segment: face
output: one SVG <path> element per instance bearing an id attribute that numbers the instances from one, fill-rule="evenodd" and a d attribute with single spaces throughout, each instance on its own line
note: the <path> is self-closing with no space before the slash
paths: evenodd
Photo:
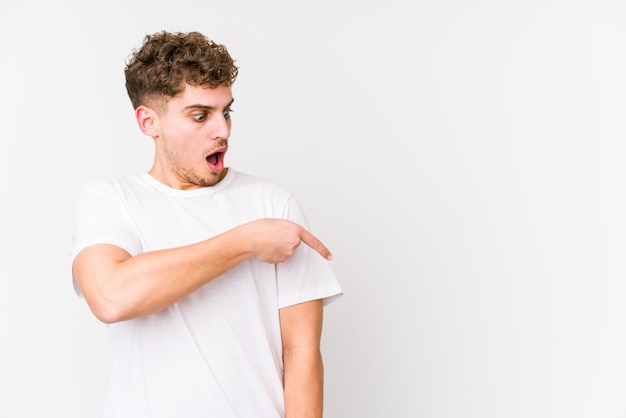
<path id="1" fill-rule="evenodd" d="M 222 86 L 212 89 L 187 85 L 185 90 L 168 102 L 165 110 L 158 112 L 146 108 L 145 111 L 150 113 L 154 119 L 149 135 L 154 138 L 156 147 L 155 162 L 150 174 L 164 184 L 177 189 L 192 189 L 216 185 L 225 175 L 227 170 L 224 165 L 224 158 L 227 151 L 231 127 L 230 111 L 233 100 L 231 87 Z"/>

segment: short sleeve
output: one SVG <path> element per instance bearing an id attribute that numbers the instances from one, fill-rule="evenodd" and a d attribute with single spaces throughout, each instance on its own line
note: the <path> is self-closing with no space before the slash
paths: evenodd
<path id="1" fill-rule="evenodd" d="M 118 246 L 132 255 L 139 254 L 141 247 L 137 234 L 131 224 L 127 208 L 123 202 L 119 188 L 107 181 L 90 183 L 79 194 L 76 201 L 74 215 L 74 229 L 71 258 L 72 262 L 81 250 L 95 244 L 110 244 Z"/>
<path id="2" fill-rule="evenodd" d="M 278 285 L 279 307 L 282 308 L 300 303 L 318 299 L 323 299 L 324 306 L 335 300 L 343 294 L 341 287 L 329 261 L 325 259 L 303 242 L 297 249 L 292 257 L 276 266 Z M 309 225 L 305 215 L 295 196 L 291 194 L 285 209 L 284 217 L 308 229 Z"/>

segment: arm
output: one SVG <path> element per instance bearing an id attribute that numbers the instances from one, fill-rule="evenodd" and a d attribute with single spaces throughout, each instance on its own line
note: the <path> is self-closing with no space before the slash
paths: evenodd
<path id="1" fill-rule="evenodd" d="M 287 307 L 280 310 L 280 324 L 283 343 L 285 409 L 287 418 L 320 418 L 323 414 L 323 365 L 320 347 L 323 313 L 322 299 L 320 299 Z"/>
<path id="2" fill-rule="evenodd" d="M 264 219 L 242 225 L 210 239 L 191 245 L 132 256 L 117 246 L 106 244 L 93 245 L 82 250 L 76 257 L 73 264 L 73 274 L 88 304 L 98 319 L 104 322 L 116 322 L 154 313 L 169 306 L 248 258 L 256 257 L 265 262 L 274 263 L 282 262 L 292 255 L 302 241 L 327 258 L 331 258 L 328 249 L 315 237 L 299 225 L 285 220 Z"/>

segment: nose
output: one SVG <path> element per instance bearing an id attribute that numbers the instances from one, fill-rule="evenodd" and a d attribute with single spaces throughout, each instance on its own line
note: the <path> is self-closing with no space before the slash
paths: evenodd
<path id="1" fill-rule="evenodd" d="M 222 139 L 228 139 L 230 135 L 231 123 L 231 119 L 222 114 L 216 114 L 212 119 L 213 124 L 212 125 L 212 132 L 211 132 L 213 139 L 217 140 Z"/>

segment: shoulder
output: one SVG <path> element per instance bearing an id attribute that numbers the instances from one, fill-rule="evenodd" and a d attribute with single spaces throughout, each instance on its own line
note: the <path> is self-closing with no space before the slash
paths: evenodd
<path id="1" fill-rule="evenodd" d="M 129 176 L 127 177 L 111 178 L 95 180 L 90 181 L 83 186 L 79 192 L 78 199 L 114 199 L 122 197 L 130 190 L 135 190 L 141 186 L 141 181 L 140 176 Z"/>
<path id="2" fill-rule="evenodd" d="M 262 191 L 273 194 L 286 196 L 287 197 L 291 195 L 291 191 L 279 184 L 264 178 L 258 176 L 252 175 L 238 171 L 234 171 L 232 185 L 239 188 L 249 188 L 249 189 Z"/>
<path id="3" fill-rule="evenodd" d="M 103 179 L 93 180 L 89 182 L 84 185 L 82 190 L 111 190 L 129 188 L 134 188 L 141 187 L 142 184 L 145 184 L 141 174 L 136 175 L 121 177 L 115 177 Z"/>

